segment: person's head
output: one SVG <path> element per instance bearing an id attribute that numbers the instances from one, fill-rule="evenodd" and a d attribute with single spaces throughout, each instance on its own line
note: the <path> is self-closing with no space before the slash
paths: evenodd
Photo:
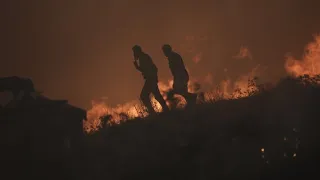
<path id="1" fill-rule="evenodd" d="M 140 56 L 142 52 L 142 48 L 138 45 L 134 45 L 132 48 L 132 49 L 134 56 L 135 60 L 139 59 Z"/>
<path id="2" fill-rule="evenodd" d="M 167 57 L 171 54 L 169 53 L 172 53 L 172 48 L 169 44 L 165 44 L 162 46 L 162 50 L 165 56 Z"/>

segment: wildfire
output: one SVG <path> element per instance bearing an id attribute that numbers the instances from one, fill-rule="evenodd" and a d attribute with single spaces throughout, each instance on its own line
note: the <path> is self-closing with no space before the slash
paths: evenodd
<path id="1" fill-rule="evenodd" d="M 124 104 L 113 107 L 108 106 L 106 102 L 101 100 L 99 101 L 92 101 L 92 108 L 87 111 L 87 118 L 88 120 L 84 122 L 84 127 L 85 131 L 89 132 L 98 130 L 102 126 L 101 117 L 108 115 L 110 115 L 109 123 L 113 123 L 118 124 L 122 121 L 124 117 L 130 119 L 141 117 L 145 117 L 147 114 L 142 104 L 139 100 L 135 100 Z M 160 92 L 165 99 L 167 99 L 167 93 L 171 88 L 172 90 L 173 80 L 170 80 L 166 83 L 160 81 L 158 84 Z M 154 99 L 156 98 L 152 97 L 151 98 L 152 103 L 156 112 L 161 112 L 162 108 L 159 102 Z M 186 105 L 186 101 L 179 95 L 174 96 L 178 101 L 177 108 L 182 108 Z M 193 93 L 192 82 L 189 82 L 189 91 Z M 169 107 L 171 105 L 169 101 L 166 102 Z"/>
<path id="2" fill-rule="evenodd" d="M 119 105 L 115 107 L 110 107 L 104 102 L 98 102 L 92 101 L 92 107 L 91 109 L 87 111 L 87 121 L 84 121 L 84 127 L 87 132 L 98 130 L 102 125 L 101 119 L 100 118 L 107 115 L 113 116 L 110 120 L 111 123 L 116 123 L 116 124 L 120 123 L 123 118 L 123 114 L 125 114 L 128 118 L 132 118 L 139 117 L 141 112 L 141 107 L 138 101 L 134 101 L 121 105 Z"/>
<path id="3" fill-rule="evenodd" d="M 87 111 L 87 118 L 88 120 L 84 122 L 84 127 L 85 131 L 89 132 L 98 130 L 102 125 L 101 117 L 108 115 L 110 116 L 109 123 L 113 124 L 119 124 L 122 120 L 126 119 L 131 119 L 139 117 L 145 117 L 147 114 L 143 106 L 140 101 L 136 100 L 114 107 L 110 107 L 103 101 L 92 101 L 92 108 Z M 208 101 L 218 98 L 216 97 L 231 98 L 237 98 L 247 96 L 248 94 L 235 91 L 237 89 L 248 89 L 248 77 L 256 73 L 254 69 L 253 71 L 248 74 L 242 77 L 237 81 L 233 84 L 228 80 L 222 81 L 220 85 L 210 91 L 202 94 L 204 95 L 202 101 Z M 173 80 L 170 80 L 165 83 L 160 81 L 158 84 L 161 93 L 165 100 L 167 99 L 167 92 L 172 88 L 173 84 Z M 192 93 L 197 93 L 199 89 L 199 84 L 196 79 L 191 78 L 188 85 L 188 91 Z M 182 96 L 176 95 L 173 97 L 178 101 L 175 108 L 181 108 L 185 107 L 186 103 L 185 99 Z M 152 104 L 157 112 L 161 112 L 162 108 L 158 101 L 156 101 L 154 97 L 151 97 Z M 207 75 L 204 79 L 204 83 L 211 84 L 210 78 L 213 77 Z M 167 101 L 167 105 L 170 107 L 171 105 L 169 101 Z"/>
<path id="4" fill-rule="evenodd" d="M 204 84 L 208 84 L 211 88 L 204 93 L 202 93 L 201 101 L 209 101 L 217 99 L 231 99 L 249 96 L 251 92 L 253 92 L 257 90 L 254 77 L 259 76 L 264 70 L 259 64 L 250 72 L 240 77 L 239 77 L 237 81 L 233 82 L 228 78 L 221 82 L 215 87 L 213 87 L 212 79 L 212 75 L 208 74 L 201 83 Z M 130 119 L 140 117 L 145 117 L 147 114 L 139 100 L 136 100 L 125 104 L 114 107 L 110 107 L 104 102 L 92 101 L 92 109 L 87 111 L 87 116 L 88 120 L 84 122 L 84 129 L 89 132 L 98 130 L 103 124 L 101 120 L 101 117 L 108 115 L 110 116 L 109 123 L 119 123 L 125 119 Z M 302 59 L 298 60 L 291 56 L 286 56 L 285 69 L 290 75 L 299 76 L 306 74 L 313 76 L 320 74 L 320 35 L 314 36 L 314 41 L 308 44 L 305 49 Z M 167 98 L 167 92 L 172 88 L 173 80 L 170 80 L 166 82 L 159 82 L 158 85 L 161 93 L 165 100 Z M 199 89 L 199 82 L 191 76 L 189 84 L 189 92 L 197 93 Z M 243 58 L 247 57 L 251 59 L 253 58 L 248 48 L 241 46 L 239 54 L 234 58 Z M 177 105 L 178 108 L 182 108 L 186 105 L 186 101 L 181 96 L 175 95 L 175 98 L 179 101 Z M 156 111 L 161 112 L 162 110 L 161 105 L 152 97 L 152 102 Z M 193 59 L 197 64 L 201 59 L 201 53 Z M 195 38 L 191 36 L 187 40 L 191 41 Z M 166 105 L 171 106 L 170 102 L 168 100 Z M 224 73 L 228 73 L 227 68 Z M 260 150 L 264 152 L 264 149 Z"/>
<path id="5" fill-rule="evenodd" d="M 296 77 L 301 76 L 307 74 L 310 76 L 314 76 L 320 74 L 320 35 L 315 35 L 314 37 L 314 41 L 308 44 L 305 48 L 304 53 L 301 60 L 295 59 L 295 58 L 291 56 L 287 56 L 286 59 L 285 68 L 288 73 Z"/>

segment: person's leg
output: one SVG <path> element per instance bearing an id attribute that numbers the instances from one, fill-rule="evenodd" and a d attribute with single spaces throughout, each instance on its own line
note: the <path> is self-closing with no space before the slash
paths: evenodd
<path id="1" fill-rule="evenodd" d="M 163 112 L 169 111 L 169 107 L 167 106 L 166 102 L 160 92 L 157 82 L 153 84 L 152 92 L 155 98 L 160 104 L 162 106 Z"/>
<path id="2" fill-rule="evenodd" d="M 148 113 L 150 113 L 150 114 L 155 112 L 152 105 L 150 98 L 151 88 L 150 84 L 151 84 L 150 82 L 146 80 L 143 87 L 141 92 L 140 94 L 140 98 L 142 102 L 147 109 Z"/>
<path id="3" fill-rule="evenodd" d="M 175 89 L 170 89 L 167 93 L 167 99 L 168 101 L 172 101 L 174 96 L 174 94 L 175 94 L 177 93 L 173 90 Z"/>
<path id="4" fill-rule="evenodd" d="M 190 105 L 195 105 L 197 100 L 197 94 L 188 92 L 187 92 L 182 96 L 184 96 L 189 106 Z"/>
<path id="5" fill-rule="evenodd" d="M 177 94 L 182 95 L 185 99 L 187 103 L 188 106 L 196 104 L 196 101 L 197 95 L 193 93 L 188 92 L 188 79 L 176 79 L 174 82 L 173 88 L 173 92 Z"/>

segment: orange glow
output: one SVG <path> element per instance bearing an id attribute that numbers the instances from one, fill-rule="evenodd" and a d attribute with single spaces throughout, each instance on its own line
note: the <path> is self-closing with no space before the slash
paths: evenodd
<path id="1" fill-rule="evenodd" d="M 315 35 L 314 37 L 314 41 L 309 43 L 305 48 L 304 53 L 301 60 L 295 58 L 291 56 L 287 56 L 286 59 L 285 68 L 287 72 L 291 75 L 295 76 L 295 77 L 307 74 L 311 76 L 314 76 L 320 73 L 320 35 Z"/>
<path id="2" fill-rule="evenodd" d="M 116 123 L 114 124 L 119 124 L 123 118 L 123 113 L 130 119 L 141 117 L 145 117 L 147 114 L 139 100 L 135 100 L 115 107 L 109 107 L 106 102 L 102 102 L 92 101 L 92 108 L 87 111 L 87 118 L 88 120 L 84 122 L 84 128 L 86 132 L 96 131 L 102 126 L 100 118 L 106 115 L 110 115 L 112 116 L 109 122 L 111 124 Z M 173 80 L 170 80 L 166 83 L 160 81 L 158 84 L 162 96 L 166 99 L 167 97 L 166 93 L 171 89 L 173 84 Z M 152 103 L 156 112 L 161 112 L 162 108 L 160 104 L 156 101 L 154 97 L 151 98 Z M 175 95 L 175 96 L 179 101 L 177 107 L 180 108 L 184 107 L 186 103 L 182 97 Z M 169 100 L 166 105 L 170 106 Z"/>
<path id="3" fill-rule="evenodd" d="M 248 48 L 243 46 L 240 48 L 240 49 L 239 53 L 237 55 L 233 56 L 234 58 L 238 59 L 242 59 L 247 58 L 252 59 L 252 55 Z"/>
<path id="4" fill-rule="evenodd" d="M 88 120 L 84 122 L 84 128 L 86 132 L 97 131 L 102 125 L 100 118 L 106 115 L 110 115 L 112 116 L 109 122 L 111 124 L 119 124 L 123 120 L 121 114 L 125 114 L 129 119 L 140 117 L 145 117 L 147 114 L 144 109 L 141 103 L 137 100 L 113 107 L 109 107 L 105 102 L 100 102 L 92 101 L 92 108 L 87 111 Z M 209 101 L 219 98 L 217 97 L 228 98 L 238 98 L 248 96 L 247 90 L 248 88 L 248 78 L 255 74 L 256 69 L 253 69 L 250 73 L 242 77 L 237 81 L 232 84 L 230 80 L 226 80 L 221 82 L 217 88 L 212 88 L 212 90 L 204 93 L 204 101 Z M 160 81 L 158 84 L 161 93 L 165 100 L 167 99 L 167 92 L 171 89 L 173 84 L 173 80 L 169 80 L 165 83 Z M 175 108 L 181 108 L 185 107 L 186 103 L 185 99 L 179 95 L 173 95 L 179 101 Z M 188 91 L 194 93 L 198 92 L 193 87 L 197 82 L 197 80 L 191 77 L 188 86 Z M 162 111 L 161 105 L 152 97 L 151 98 L 152 104 L 154 105 L 155 111 L 160 112 Z M 213 75 L 209 74 L 204 78 L 203 82 L 207 82 L 208 84 L 212 84 L 212 76 Z M 235 90 L 240 88 L 243 93 L 241 93 Z M 167 100 L 167 104 L 170 108 L 171 103 Z"/>
<path id="5" fill-rule="evenodd" d="M 203 53 L 199 53 L 195 55 L 192 60 L 193 60 L 196 64 L 200 62 L 202 54 Z"/>
<path id="6" fill-rule="evenodd" d="M 212 74 L 207 74 L 201 82 L 210 85 L 210 89 L 203 93 L 201 101 L 197 101 L 198 103 L 202 101 L 207 102 L 209 101 L 223 99 L 233 99 L 245 97 L 258 90 L 256 84 L 250 84 L 249 80 L 259 76 L 262 71 L 264 71 L 259 64 L 249 72 L 240 77 L 234 82 L 227 78 L 214 86 Z M 110 107 L 104 102 L 99 102 L 92 101 L 92 108 L 88 112 L 88 120 L 84 122 L 84 128 L 87 132 L 96 131 L 102 126 L 100 117 L 107 115 L 111 115 L 112 116 L 109 123 L 114 124 L 112 123 L 119 124 L 123 119 L 123 113 L 129 119 L 140 117 L 145 117 L 147 114 L 139 101 L 137 100 L 121 105 L 114 107 Z M 298 60 L 291 56 L 287 56 L 284 67 L 288 74 L 295 76 L 300 76 L 306 74 L 313 76 L 320 74 L 320 35 L 314 37 L 314 41 L 310 43 L 306 46 L 304 54 L 301 60 Z M 159 82 L 158 85 L 161 93 L 165 100 L 167 99 L 166 93 L 172 88 L 173 80 L 169 80 L 166 82 Z M 241 58 L 248 58 L 252 59 L 252 56 L 248 48 L 241 47 L 238 55 L 232 57 Z M 188 91 L 194 93 L 198 93 L 193 86 L 198 83 L 197 79 L 190 77 Z M 175 95 L 179 102 L 176 108 L 182 108 L 186 105 L 186 101 L 180 95 Z M 152 96 L 151 100 L 157 113 L 162 111 L 161 106 Z M 197 64 L 201 59 L 201 53 L 194 60 Z M 193 35 L 186 38 L 189 42 L 194 40 Z M 228 73 L 228 69 L 224 69 L 224 73 Z M 265 84 L 270 86 L 271 89 L 273 87 L 269 84 Z M 167 105 L 170 106 L 170 104 L 167 100 Z M 263 147 L 260 152 L 264 152 Z"/>

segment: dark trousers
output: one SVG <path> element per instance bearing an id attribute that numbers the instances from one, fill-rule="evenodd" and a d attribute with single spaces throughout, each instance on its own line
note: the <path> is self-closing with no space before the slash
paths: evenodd
<path id="1" fill-rule="evenodd" d="M 160 92 L 158 85 L 158 81 L 156 80 L 152 80 L 146 79 L 142 90 L 140 96 L 140 98 L 142 102 L 147 109 L 149 113 L 154 113 L 155 111 L 153 107 L 151 102 L 150 95 L 152 93 L 157 101 L 159 102 L 162 107 L 163 111 L 165 111 L 169 110 L 168 105 L 167 107 L 166 102 Z"/>
<path id="2" fill-rule="evenodd" d="M 189 78 L 188 76 L 186 77 L 174 77 L 174 81 L 173 88 L 168 94 L 168 99 L 171 100 L 173 99 L 174 94 L 177 94 L 183 96 L 187 102 L 187 104 L 194 104 L 196 100 L 196 94 L 190 93 L 188 91 L 188 84 Z"/>

